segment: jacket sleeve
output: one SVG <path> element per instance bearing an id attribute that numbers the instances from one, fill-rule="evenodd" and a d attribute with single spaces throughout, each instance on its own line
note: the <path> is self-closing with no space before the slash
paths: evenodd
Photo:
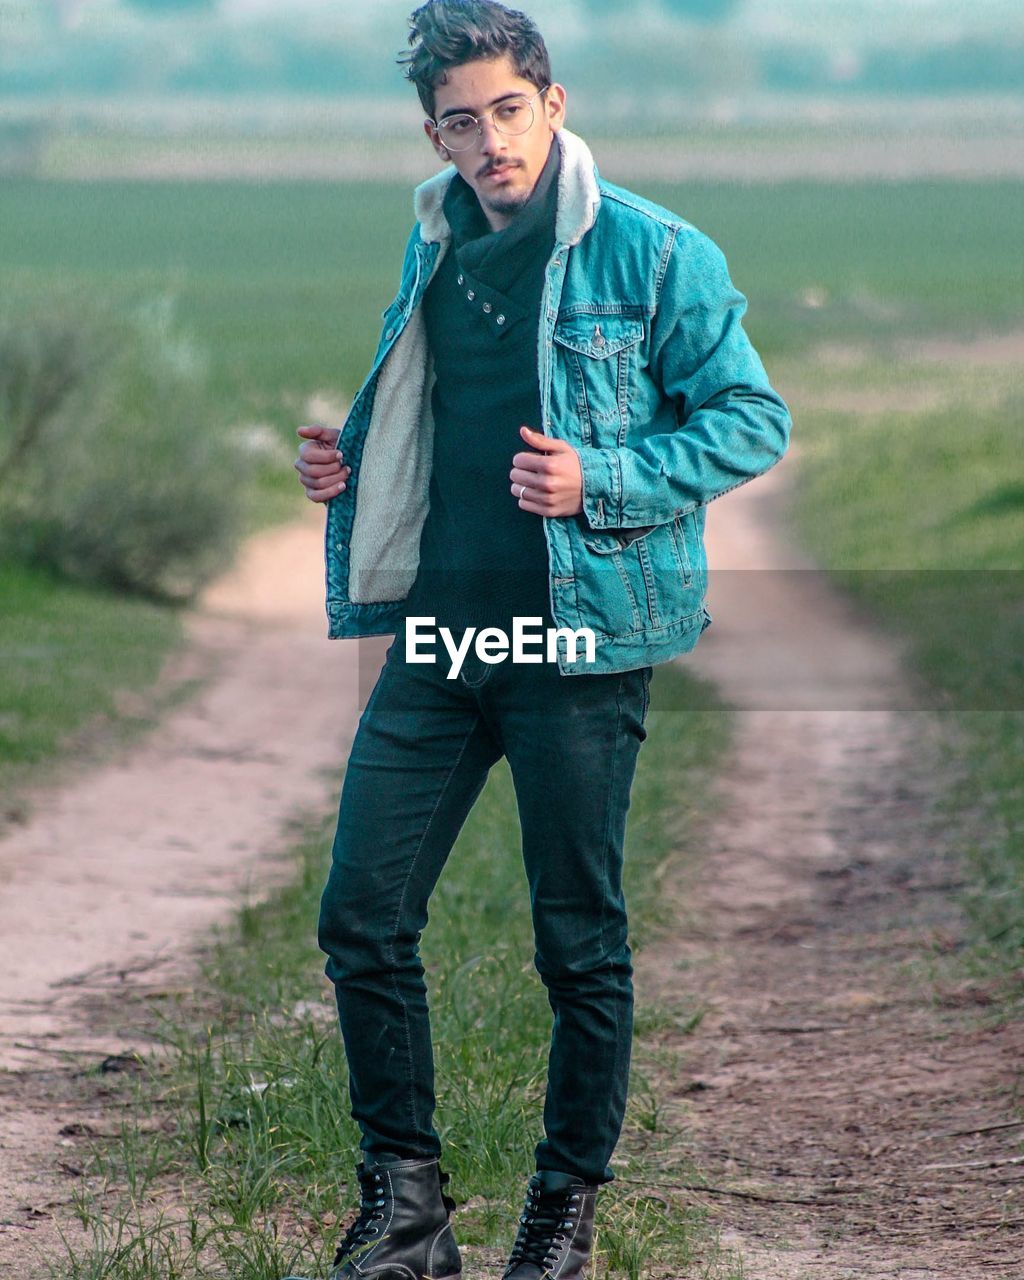
<path id="1" fill-rule="evenodd" d="M 663 395 L 674 402 L 677 425 L 671 432 L 651 435 L 630 445 L 581 450 L 584 516 L 592 528 L 632 528 L 663 523 L 706 503 L 769 469 L 786 452 L 792 420 L 786 405 L 770 385 L 762 363 L 740 323 L 748 302 L 731 282 L 723 253 L 706 235 L 684 227 L 675 234 L 651 326 L 649 371 Z"/>

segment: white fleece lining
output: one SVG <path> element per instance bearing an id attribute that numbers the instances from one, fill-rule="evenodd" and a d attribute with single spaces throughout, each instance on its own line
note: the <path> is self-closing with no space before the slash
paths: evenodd
<path id="1" fill-rule="evenodd" d="M 348 599 L 354 604 L 386 603 L 406 598 L 418 571 L 419 542 L 428 507 L 434 428 L 429 397 L 432 369 L 422 305 L 418 305 L 380 368 L 361 459 L 349 551 Z M 575 245 L 594 223 L 600 201 L 592 155 L 583 140 L 564 128 L 555 136 L 563 151 L 557 198 L 555 234 L 559 245 Z M 449 168 L 422 184 L 414 192 L 414 207 L 424 242 L 443 244 L 435 264 L 435 272 L 452 232 L 443 213 L 444 196 L 456 170 Z"/>
<path id="2" fill-rule="evenodd" d="M 427 512 L 433 447 L 433 424 L 428 383 L 430 364 L 426 328 L 421 308 L 416 309 L 380 369 L 360 466 L 355 515 L 350 538 L 349 599 L 355 604 L 397 601 L 407 597 L 417 574 L 420 536 Z"/>

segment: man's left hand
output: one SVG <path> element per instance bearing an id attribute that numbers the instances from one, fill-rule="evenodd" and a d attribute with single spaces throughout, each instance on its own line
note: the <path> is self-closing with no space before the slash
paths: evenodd
<path id="1" fill-rule="evenodd" d="M 577 452 L 568 442 L 548 437 L 523 425 L 519 430 L 524 441 L 534 451 L 516 453 L 510 474 L 511 492 L 522 510 L 549 517 L 572 516 L 581 513 L 583 490 L 582 469 Z"/>

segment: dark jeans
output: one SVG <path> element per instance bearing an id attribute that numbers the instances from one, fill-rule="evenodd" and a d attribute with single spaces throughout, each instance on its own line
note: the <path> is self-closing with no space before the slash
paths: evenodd
<path id="1" fill-rule="evenodd" d="M 555 665 L 484 664 L 471 652 L 458 679 L 447 680 L 448 658 L 442 649 L 437 665 L 406 664 L 401 633 L 395 641 L 358 726 L 345 775 L 332 866 L 321 904 L 319 939 L 333 981 L 349 1067 L 352 1108 L 366 1152 L 389 1151 L 408 1157 L 441 1154 L 434 1126 L 433 1065 L 425 981 L 417 947 L 431 892 L 491 766 L 505 754 L 514 780 L 532 909 L 536 964 L 554 1014 L 544 1118 L 545 1137 L 536 1148 L 537 1168 L 568 1172 L 596 1184 L 612 1179 L 608 1163 L 620 1133 L 626 1099 L 632 1028 L 632 970 L 622 883 L 623 842 L 630 791 L 647 710 L 650 667 L 619 674 L 561 676 Z"/>

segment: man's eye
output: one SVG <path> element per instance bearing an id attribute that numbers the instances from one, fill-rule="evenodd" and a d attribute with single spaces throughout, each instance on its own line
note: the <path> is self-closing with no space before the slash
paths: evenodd
<path id="1" fill-rule="evenodd" d="M 506 103 L 498 109 L 499 118 L 505 121 L 512 121 L 524 108 L 524 104 L 520 102 Z"/>
<path id="2" fill-rule="evenodd" d="M 445 122 L 444 129 L 452 133 L 459 133 L 467 131 L 471 126 L 473 122 L 469 116 L 457 117 Z"/>

